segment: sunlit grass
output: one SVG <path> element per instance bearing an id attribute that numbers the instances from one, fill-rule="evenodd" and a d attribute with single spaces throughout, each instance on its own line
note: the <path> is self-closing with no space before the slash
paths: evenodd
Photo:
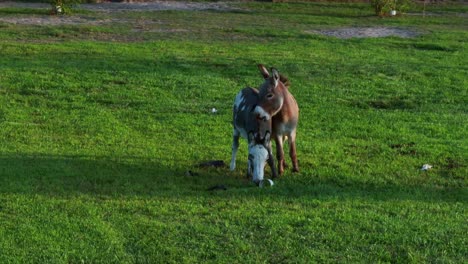
<path id="1" fill-rule="evenodd" d="M 365 5 L 244 3 L 235 5 L 246 9 L 241 12 L 183 12 L 177 11 L 106 14 L 90 12 L 78 15 L 93 20 L 121 18 L 126 23 L 105 23 L 94 25 L 17 25 L 0 21 L 0 258 L 8 263 L 76 262 L 137 263 L 182 262 L 242 263 L 257 262 L 437 262 L 460 263 L 466 260 L 467 159 L 467 58 L 463 17 L 449 15 L 377 19 Z M 291 89 L 301 109 L 297 143 L 300 173 L 294 175 L 289 171 L 270 188 L 258 189 L 245 177 L 246 143 L 241 141 L 237 170 L 199 167 L 199 163 L 211 160 L 229 161 L 231 148 L 231 107 L 236 93 L 245 86 L 257 86 L 262 82 L 256 63 L 274 66 L 291 79 Z M 308 33 L 304 30 L 369 25 L 409 27 L 422 33 L 416 38 L 339 39 Z M 211 186 L 224 184 L 228 190 L 207 191 Z M 16 11 L 0 11 L 0 18 L 14 16 Z M 20 16 L 41 16 L 34 12 L 18 10 Z M 420 171 L 422 164 L 434 165 L 430 171 Z"/>

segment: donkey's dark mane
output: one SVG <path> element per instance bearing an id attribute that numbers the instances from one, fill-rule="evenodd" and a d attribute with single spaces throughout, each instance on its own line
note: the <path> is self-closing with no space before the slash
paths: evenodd
<path id="1" fill-rule="evenodd" d="M 289 79 L 285 76 L 281 74 L 280 75 L 280 81 L 284 84 L 286 88 L 289 88 L 291 83 L 290 83 Z"/>

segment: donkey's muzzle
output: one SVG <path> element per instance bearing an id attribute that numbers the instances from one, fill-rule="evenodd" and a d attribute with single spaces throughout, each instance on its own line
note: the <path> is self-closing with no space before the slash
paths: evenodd
<path id="1" fill-rule="evenodd" d="M 258 187 L 260 185 L 261 181 L 262 180 L 253 180 L 253 181 Z"/>

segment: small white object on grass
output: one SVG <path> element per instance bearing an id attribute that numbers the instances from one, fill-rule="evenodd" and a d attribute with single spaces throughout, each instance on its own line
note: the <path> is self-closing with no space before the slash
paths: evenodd
<path id="1" fill-rule="evenodd" d="M 427 171 L 431 169 L 432 169 L 433 166 L 429 164 L 424 164 L 421 169 L 423 171 Z"/>
<path id="2" fill-rule="evenodd" d="M 211 112 L 214 114 L 217 113 L 218 110 L 216 108 L 212 108 Z"/>
<path id="3" fill-rule="evenodd" d="M 261 186 L 261 188 L 266 186 L 270 186 L 270 187 L 274 185 L 274 182 L 270 179 L 265 179 L 267 180 L 262 180 L 259 185 L 260 188 Z"/>

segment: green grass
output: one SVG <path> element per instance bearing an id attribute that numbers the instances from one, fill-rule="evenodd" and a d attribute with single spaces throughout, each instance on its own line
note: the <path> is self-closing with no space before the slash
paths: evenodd
<path id="1" fill-rule="evenodd" d="M 185 12 L 179 11 L 102 13 L 80 12 L 74 16 L 90 19 L 120 19 L 125 22 L 90 25 L 17 25 L 0 21 L 0 259 L 6 263 L 248 263 L 379 262 L 402 263 L 462 263 L 467 261 L 467 181 L 468 143 L 467 48 L 466 7 L 459 6 L 463 16 L 443 12 L 431 17 L 409 16 L 382 19 L 374 17 L 369 6 L 360 4 L 270 3 L 242 3 L 243 12 Z M 241 142 L 237 171 L 231 172 L 226 168 L 198 168 L 200 162 L 220 159 L 229 162 L 231 146 L 231 106 L 237 92 L 246 85 L 257 86 L 262 82 L 256 63 L 274 66 L 291 79 L 293 92 L 301 109 L 297 147 L 301 173 L 294 174 L 289 171 L 270 188 L 258 189 L 245 178 L 247 146 Z M 306 30 L 372 25 L 410 28 L 423 33 L 416 38 L 340 39 L 310 34 Z M 0 9 L 0 18 L 43 16 L 29 9 Z M 217 183 L 227 185 L 227 191 L 206 191 Z M 429 171 L 421 171 L 420 167 L 427 162 L 435 167 Z M 187 169 L 196 172 L 197 176 L 186 176 Z M 219 110 L 217 114 L 210 114 L 213 107 Z"/>

